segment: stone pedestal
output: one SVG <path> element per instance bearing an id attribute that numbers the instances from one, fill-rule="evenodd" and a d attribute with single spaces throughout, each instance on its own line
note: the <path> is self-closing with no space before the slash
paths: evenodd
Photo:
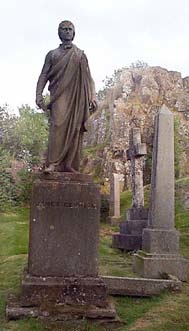
<path id="1" fill-rule="evenodd" d="M 148 209 L 144 208 L 140 207 L 142 208 L 132 208 L 127 210 L 127 220 L 120 223 L 120 232 L 118 233 L 114 233 L 112 237 L 112 247 L 120 249 L 124 251 L 135 251 L 142 248 L 142 232 L 145 227 L 147 227 L 148 211 Z"/>
<path id="2" fill-rule="evenodd" d="M 50 181 L 50 175 L 46 175 L 34 183 L 31 206 L 30 229 L 29 249 L 28 270 L 29 274 L 35 276 L 53 276 L 70 277 L 74 276 L 87 277 L 96 277 L 98 272 L 97 267 L 98 234 L 99 230 L 99 205 L 100 201 L 98 188 L 90 180 L 90 178 L 80 175 L 62 175 Z"/>
<path id="3" fill-rule="evenodd" d="M 174 226 L 174 150 L 174 122 L 173 115 L 167 107 L 163 106 L 160 110 L 156 117 L 155 122 L 152 171 L 151 184 L 151 195 L 149 215 L 149 228 L 143 230 L 142 241 L 142 252 L 138 252 L 134 257 L 134 271 L 147 278 L 160 278 L 165 277 L 167 273 L 175 276 L 184 281 L 187 279 L 187 261 L 179 255 L 179 235 Z"/>
<path id="4" fill-rule="evenodd" d="M 105 317 L 114 319 L 115 315 L 115 310 L 109 307 L 107 300 L 106 286 L 103 280 L 98 277 L 98 267 L 97 263 L 99 232 L 100 195 L 98 187 L 91 181 L 91 177 L 79 174 L 61 173 L 54 173 L 47 175 L 42 175 L 34 182 L 31 205 L 28 267 L 24 274 L 22 281 L 22 289 L 19 304 L 19 309 L 23 312 L 28 311 L 28 316 L 31 316 L 31 310 L 35 307 L 36 314 L 39 318 L 45 314 L 51 316 L 52 310 L 55 317 L 57 312 L 58 319 L 62 319 L 66 318 L 66 312 L 71 315 L 76 306 L 80 317 L 86 317 L 95 312 L 95 318 Z M 14 318 L 14 308 L 10 302 L 7 308 L 7 316 Z"/>

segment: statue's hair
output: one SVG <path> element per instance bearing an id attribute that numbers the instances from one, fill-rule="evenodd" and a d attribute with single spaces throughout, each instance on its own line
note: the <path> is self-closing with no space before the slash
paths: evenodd
<path id="1" fill-rule="evenodd" d="M 60 23 L 58 27 L 58 34 L 60 39 L 60 27 L 62 27 L 64 25 L 70 26 L 71 25 L 73 29 L 74 33 L 73 36 L 73 40 L 75 36 L 75 29 L 74 25 L 71 21 L 65 20 L 61 22 Z"/>

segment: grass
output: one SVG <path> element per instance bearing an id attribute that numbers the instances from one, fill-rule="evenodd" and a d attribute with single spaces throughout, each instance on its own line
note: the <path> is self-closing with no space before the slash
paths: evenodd
<path id="1" fill-rule="evenodd" d="M 131 254 L 127 253 L 129 254 L 122 253 L 118 250 L 111 248 L 112 234 L 115 231 L 111 231 L 110 227 L 104 225 L 101 228 L 99 254 L 99 273 L 102 275 L 122 276 L 129 277 L 135 277 L 134 273 L 132 271 L 132 258 Z"/>
<path id="2" fill-rule="evenodd" d="M 97 331 L 109 331 L 110 327 L 106 328 L 101 326 L 90 324 L 84 322 L 80 325 L 64 325 L 64 328 L 57 324 L 45 324 L 44 322 L 33 319 L 26 319 L 18 321 L 7 321 L 5 317 L 5 310 L 7 295 L 10 293 L 19 293 L 20 289 L 20 280 L 24 266 L 27 264 L 28 238 L 28 229 L 29 209 L 22 209 L 14 212 L 0 215 L 0 331 Z M 189 304 L 189 284 L 185 282 L 182 293 L 172 294 L 166 292 L 157 297 L 145 298 L 117 297 L 113 298 L 118 313 L 124 324 L 120 327 L 120 331 L 183 331 L 189 330 L 189 314 L 188 310 Z M 133 276 L 132 268 L 131 255 L 122 253 L 111 248 L 111 239 L 112 233 L 118 229 L 102 223 L 100 234 L 99 264 L 100 274 L 120 276 Z M 183 208 L 183 192 L 189 189 L 189 180 L 185 179 L 182 181 L 178 181 L 176 187 L 176 226 L 181 233 L 180 244 L 180 250 L 181 254 L 189 259 L 189 210 Z M 131 192 L 123 192 L 121 199 L 121 204 L 123 219 L 125 216 L 125 209 L 131 206 Z M 149 188 L 147 188 L 145 195 L 146 205 L 148 204 L 149 198 Z"/>

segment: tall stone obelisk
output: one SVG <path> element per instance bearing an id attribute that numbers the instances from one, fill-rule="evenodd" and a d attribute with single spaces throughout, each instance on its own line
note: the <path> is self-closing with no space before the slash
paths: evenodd
<path id="1" fill-rule="evenodd" d="M 179 233 L 175 228 L 174 216 L 175 212 L 174 203 L 174 116 L 165 105 L 160 110 L 156 117 L 155 122 L 153 153 L 152 175 L 151 180 L 151 197 L 149 215 L 148 228 L 143 230 L 142 241 L 142 246 L 143 252 L 140 252 L 134 256 L 134 270 L 144 277 L 151 278 L 161 278 L 163 274 L 171 274 L 177 277 L 181 280 L 186 280 L 187 276 L 187 264 L 185 259 L 179 255 Z"/>

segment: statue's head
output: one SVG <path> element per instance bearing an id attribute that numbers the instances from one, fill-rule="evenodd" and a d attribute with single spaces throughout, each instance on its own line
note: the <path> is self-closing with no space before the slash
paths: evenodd
<path id="1" fill-rule="evenodd" d="M 75 28 L 72 22 L 65 20 L 66 21 L 62 21 L 59 25 L 58 30 L 59 39 L 60 38 L 62 42 L 65 41 L 72 41 L 74 39 L 75 33 Z"/>

